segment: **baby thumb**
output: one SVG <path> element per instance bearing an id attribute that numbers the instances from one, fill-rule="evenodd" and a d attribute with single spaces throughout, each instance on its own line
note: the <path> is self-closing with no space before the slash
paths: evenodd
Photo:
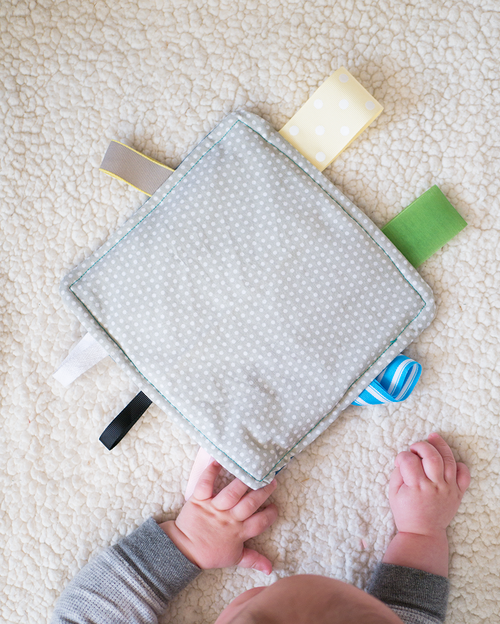
<path id="1" fill-rule="evenodd" d="M 238 564 L 239 567 L 248 568 L 252 568 L 263 572 L 268 575 L 272 573 L 272 565 L 269 559 L 260 554 L 256 551 L 248 548 L 244 548 L 243 551 L 242 557 Z"/>

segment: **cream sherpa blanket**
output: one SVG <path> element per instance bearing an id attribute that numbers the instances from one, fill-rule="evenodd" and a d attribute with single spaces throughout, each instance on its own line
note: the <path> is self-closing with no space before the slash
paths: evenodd
<path id="1" fill-rule="evenodd" d="M 154 406 L 112 453 L 97 441 L 104 426 L 136 392 L 126 376 L 108 357 L 65 390 L 50 376 L 84 331 L 63 307 L 57 288 L 61 277 L 95 249 L 143 202 L 144 196 L 97 171 L 110 138 L 127 138 L 137 149 L 173 167 L 229 112 L 243 108 L 260 115 L 279 129 L 333 71 L 343 64 L 385 108 L 381 116 L 324 172 L 380 227 L 434 183 L 438 185 L 470 225 L 419 269 L 437 297 L 437 319 L 406 352 L 423 364 L 424 374 L 412 397 L 399 407 L 349 408 L 321 437 L 281 472 L 274 500 L 281 510 L 278 522 L 253 543 L 275 563 L 270 579 L 250 570 L 207 571 L 171 605 L 166 621 L 180 624 L 212 622 L 227 603 L 244 589 L 298 572 L 330 575 L 363 587 L 395 531 L 386 493 L 395 454 L 436 429 L 472 471 L 472 484 L 450 529 L 452 586 L 448 623 L 500 622 L 500 515 L 499 232 L 499 93 L 500 17 L 496 0 L 407 2 L 392 0 L 294 2 L 290 0 L 93 2 L 8 0 L 0 5 L 2 114 L 1 277 L 1 501 L 0 536 L 1 620 L 8 623 L 47 622 L 61 589 L 95 552 L 118 540 L 152 514 L 157 520 L 176 516 L 197 447 Z"/>

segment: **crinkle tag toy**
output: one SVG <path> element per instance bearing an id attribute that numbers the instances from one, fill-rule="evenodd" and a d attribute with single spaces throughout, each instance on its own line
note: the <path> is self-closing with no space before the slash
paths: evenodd
<path id="1" fill-rule="evenodd" d="M 304 129 L 295 118 L 279 134 L 269 123 L 249 112 L 240 111 L 227 116 L 182 162 L 108 241 L 64 278 L 60 288 L 64 301 L 99 345 L 130 375 L 140 390 L 138 412 L 152 400 L 192 436 L 217 461 L 252 488 L 263 487 L 294 456 L 314 440 L 375 381 L 383 385 L 385 368 L 431 323 L 435 309 L 431 290 L 406 258 L 377 227 L 312 164 L 320 151 L 327 161 L 336 156 L 314 144 L 305 158 L 285 137 L 288 128 Z M 396 367 L 403 382 L 395 393 L 403 398 L 420 371 L 403 373 Z M 134 421 L 134 408 L 125 414 L 128 423 Z M 348 75 L 343 68 L 333 76 Z M 307 103 L 314 107 L 315 96 Z"/>

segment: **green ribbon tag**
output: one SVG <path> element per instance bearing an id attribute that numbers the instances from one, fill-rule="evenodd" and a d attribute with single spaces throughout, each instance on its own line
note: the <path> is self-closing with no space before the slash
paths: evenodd
<path id="1" fill-rule="evenodd" d="M 401 252 L 415 268 L 419 266 L 462 230 L 466 227 L 467 223 L 450 203 L 438 187 L 434 185 L 382 228 L 382 231 Z"/>

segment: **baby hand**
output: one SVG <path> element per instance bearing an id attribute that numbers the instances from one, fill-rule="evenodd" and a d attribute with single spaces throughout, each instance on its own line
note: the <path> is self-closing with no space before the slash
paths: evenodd
<path id="1" fill-rule="evenodd" d="M 259 490 L 247 492 L 247 486 L 236 478 L 214 497 L 213 490 L 215 480 L 221 469 L 219 463 L 213 462 L 202 473 L 192 495 L 185 504 L 176 520 L 165 522 L 160 525 L 181 552 L 191 561 L 203 569 L 237 566 L 256 569 L 271 574 L 272 564 L 268 559 L 254 550 L 244 547 L 245 541 L 260 534 L 273 524 L 277 517 L 277 508 L 273 503 L 261 511 L 256 512 L 276 488 L 276 480 Z"/>
<path id="2" fill-rule="evenodd" d="M 464 463 L 456 463 L 450 447 L 437 433 L 431 433 L 427 441 L 417 442 L 410 447 L 411 451 L 401 452 L 396 459 L 396 467 L 391 476 L 389 487 L 389 499 L 398 531 L 431 537 L 444 532 L 455 515 L 464 494 L 470 483 L 470 473 Z"/>

